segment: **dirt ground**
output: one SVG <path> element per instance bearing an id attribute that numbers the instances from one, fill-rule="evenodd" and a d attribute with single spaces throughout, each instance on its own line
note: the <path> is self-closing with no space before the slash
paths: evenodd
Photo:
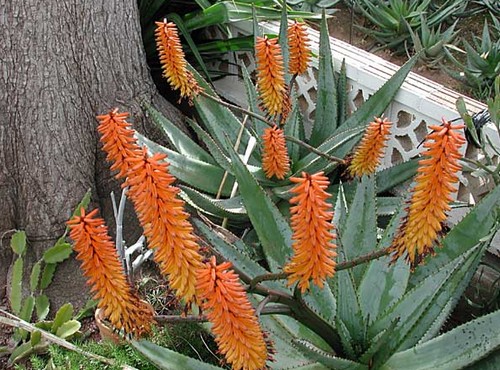
<path id="1" fill-rule="evenodd" d="M 352 25 L 356 24 L 369 27 L 369 23 L 359 14 L 355 13 L 351 14 L 351 10 L 343 4 L 338 6 L 336 11 L 328 21 L 329 32 L 331 36 L 349 43 L 354 46 L 373 53 L 380 57 L 397 65 L 402 65 L 409 58 L 405 55 L 395 55 L 389 50 L 384 50 L 374 51 L 378 45 L 363 33 Z M 470 95 L 461 82 L 454 79 L 447 74 L 442 68 L 438 69 L 430 69 L 418 65 L 414 72 L 445 86 L 451 89 L 467 95 Z M 484 22 L 484 15 L 479 17 L 463 19 L 457 26 L 460 31 L 457 40 L 461 37 L 466 37 L 469 41 L 473 34 L 480 36 Z M 448 62 L 447 66 L 452 67 Z"/>

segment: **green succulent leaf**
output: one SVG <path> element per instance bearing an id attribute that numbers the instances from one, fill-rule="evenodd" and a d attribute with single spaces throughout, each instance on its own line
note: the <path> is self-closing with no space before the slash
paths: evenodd
<path id="1" fill-rule="evenodd" d="M 72 252 L 72 248 L 70 244 L 64 241 L 64 238 L 59 238 L 55 245 L 45 251 L 43 255 L 43 259 L 46 264 L 54 264 L 59 263 L 65 260 L 70 256 Z"/>
<path id="2" fill-rule="evenodd" d="M 157 126 L 167 137 L 171 145 L 176 149 L 178 153 L 207 163 L 215 165 L 216 163 L 210 154 L 209 154 L 196 143 L 178 127 L 152 106 L 148 104 L 145 104 L 145 109 L 151 117 L 153 121 Z"/>
<path id="3" fill-rule="evenodd" d="M 30 342 L 26 342 L 16 347 L 10 356 L 8 362 L 11 365 L 16 362 L 28 356 L 33 352 L 33 348 Z"/>
<path id="4" fill-rule="evenodd" d="M 338 126 L 340 126 L 344 123 L 347 118 L 348 106 L 348 96 L 347 77 L 346 70 L 345 57 L 342 61 L 342 63 L 339 74 L 337 80 L 337 97 L 338 119 Z"/>
<path id="5" fill-rule="evenodd" d="M 376 187 L 378 193 L 382 193 L 389 190 L 398 185 L 412 178 L 417 172 L 418 165 L 419 159 L 417 158 L 415 159 L 411 159 L 408 161 L 403 162 L 377 172 L 376 177 Z"/>
<path id="6" fill-rule="evenodd" d="M 30 288 L 31 292 L 35 292 L 37 288 L 41 272 L 41 261 L 38 261 L 38 262 L 34 264 L 31 272 L 30 279 Z"/>
<path id="7" fill-rule="evenodd" d="M 78 332 L 78 331 L 81 327 L 81 323 L 79 321 L 75 320 L 69 320 L 65 322 L 57 329 L 55 335 L 63 339 L 67 338 L 73 335 Z"/>
<path id="8" fill-rule="evenodd" d="M 316 147 L 322 143 L 334 133 L 337 126 L 338 111 L 337 110 L 337 88 L 335 78 L 332 56 L 330 46 L 330 40 L 325 13 L 323 12 L 320 31 L 319 52 L 319 64 L 317 82 L 317 97 L 315 115 L 315 119 L 309 143 Z"/>
<path id="9" fill-rule="evenodd" d="M 371 252 L 377 243 L 376 214 L 375 180 L 373 176 L 363 176 L 357 186 L 354 199 L 350 207 L 345 225 L 341 231 L 341 241 L 346 260 L 351 260 L 361 255 Z M 358 286 L 360 282 L 367 265 L 363 264 L 352 269 L 355 286 Z"/>
<path id="10" fill-rule="evenodd" d="M 328 368 L 332 369 L 341 370 L 368 370 L 367 366 L 356 362 L 337 357 L 334 354 L 328 353 L 316 347 L 310 343 L 306 341 L 302 340 L 294 340 L 294 343 L 298 346 L 299 350 L 303 353 L 308 357 L 322 364 Z"/>
<path id="11" fill-rule="evenodd" d="M 295 95 L 293 99 L 295 103 L 291 114 L 287 121 L 286 125 L 284 127 L 284 133 L 289 136 L 297 138 L 303 137 L 303 130 L 302 115 L 300 114 L 298 105 L 296 102 L 297 100 Z M 297 144 L 289 141 L 286 142 L 288 154 L 291 162 L 292 169 L 294 165 L 299 160 L 300 156 L 301 147 Z"/>
<path id="12" fill-rule="evenodd" d="M 159 346 L 149 341 L 145 340 L 138 341 L 132 340 L 130 342 L 131 346 L 140 352 L 147 360 L 156 365 L 159 369 L 174 370 L 209 370 L 222 369 L 220 368 L 209 364 L 186 356 L 164 347 Z"/>
<path id="13" fill-rule="evenodd" d="M 40 281 L 40 288 L 41 290 L 45 289 L 49 286 L 52 281 L 57 265 L 56 263 L 45 263 Z"/>
<path id="14" fill-rule="evenodd" d="M 23 320 L 27 322 L 31 322 L 35 304 L 35 298 L 32 296 L 28 296 L 23 302 L 22 307 L 19 314 L 19 317 Z"/>
<path id="15" fill-rule="evenodd" d="M 385 370 L 404 368 L 405 370 L 430 369 L 437 370 L 460 369 L 472 364 L 479 359 L 485 356 L 500 347 L 500 335 L 498 329 L 500 326 L 500 309 L 492 313 L 473 320 L 431 340 L 395 354 L 380 369 Z"/>
<path id="16" fill-rule="evenodd" d="M 47 316 L 49 312 L 50 307 L 50 303 L 48 297 L 45 295 L 40 295 L 35 298 L 35 303 L 36 313 L 38 321 L 43 321 Z"/>
<path id="17" fill-rule="evenodd" d="M 263 112 L 260 110 L 258 100 L 258 94 L 255 86 L 246 67 L 242 61 L 241 66 L 241 70 L 242 72 L 244 85 L 247 97 L 248 107 L 250 111 L 254 113 L 263 115 Z M 268 126 L 263 122 L 255 117 L 251 116 L 252 127 L 255 133 L 255 136 L 260 138 L 265 130 Z"/>
<path id="18" fill-rule="evenodd" d="M 73 313 L 73 307 L 71 303 L 67 303 L 60 307 L 55 316 L 51 330 L 52 334 L 56 334 L 58 329 L 65 323 L 72 319 Z"/>
<path id="19" fill-rule="evenodd" d="M 37 345 L 41 342 L 42 336 L 40 331 L 38 330 L 36 330 L 32 332 L 30 338 L 30 343 L 32 347 L 36 346 Z"/>
<path id="20" fill-rule="evenodd" d="M 221 218 L 228 218 L 234 221 L 248 221 L 248 216 L 242 202 L 241 197 L 237 197 L 226 199 L 215 199 L 194 189 L 181 185 L 178 186 L 182 189 L 181 197 L 189 204 L 203 212 Z"/>
<path id="21" fill-rule="evenodd" d="M 23 261 L 22 257 L 18 257 L 14 263 L 12 270 L 11 286 L 11 290 L 9 298 L 11 308 L 14 314 L 18 315 L 21 309 L 22 293 L 22 285 L 23 265 Z"/>
<path id="22" fill-rule="evenodd" d="M 26 235 L 25 231 L 17 231 L 12 235 L 11 242 L 11 247 L 14 252 L 15 253 L 19 256 L 23 256 L 25 251 L 26 245 Z"/>
<path id="23" fill-rule="evenodd" d="M 205 192 L 216 194 L 220 184 L 224 175 L 224 170 L 217 166 L 191 158 L 182 155 L 174 151 L 155 143 L 137 132 L 136 134 L 141 145 L 145 145 L 154 153 L 160 152 L 168 155 L 169 169 L 170 173 L 178 179 Z M 226 182 L 223 188 L 222 195 L 229 196 L 231 189 L 230 184 Z"/>
<path id="24" fill-rule="evenodd" d="M 233 172 L 239 184 L 239 190 L 249 217 L 260 239 L 265 256 L 272 272 L 280 271 L 287 259 L 291 254 L 291 230 L 286 220 L 272 201 L 246 167 L 236 152 L 231 148 L 230 153 L 233 166 Z"/>

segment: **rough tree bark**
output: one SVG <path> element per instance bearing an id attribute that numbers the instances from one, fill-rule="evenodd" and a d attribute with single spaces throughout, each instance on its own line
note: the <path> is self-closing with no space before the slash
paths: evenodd
<path id="1" fill-rule="evenodd" d="M 59 0 L 0 0 L 0 237 L 0 299 L 7 285 L 8 267 L 12 261 L 9 230 L 17 229 L 26 230 L 29 246 L 26 258 L 28 269 L 62 234 L 72 210 L 88 189 L 92 189 L 93 206 L 99 206 L 108 223 L 113 220 L 109 199 L 110 190 L 119 188 L 112 178 L 103 155 L 99 150 L 95 116 L 106 112 L 115 107 L 131 112 L 135 127 L 147 134 L 151 127 L 140 106 L 140 101 L 147 100 L 155 105 L 174 122 L 181 124 L 181 116 L 176 109 L 158 96 L 147 67 L 141 37 L 137 1 Z M 80 304 L 86 297 L 83 280 L 75 261 L 69 260 L 59 266 L 55 279 L 47 292 L 56 306 L 68 301 Z"/>

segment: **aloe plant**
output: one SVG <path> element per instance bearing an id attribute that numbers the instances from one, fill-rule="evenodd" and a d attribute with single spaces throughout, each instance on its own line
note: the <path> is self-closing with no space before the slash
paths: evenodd
<path id="1" fill-rule="evenodd" d="M 239 145 L 238 152 L 243 154 L 253 141 L 258 145 L 248 156 L 247 167 L 262 187 L 268 190 L 273 200 L 278 206 L 288 199 L 287 191 L 291 184 L 288 178 L 281 180 L 269 179 L 265 176 L 261 163 L 262 135 L 267 126 L 258 116 L 261 112 L 258 103 L 258 94 L 248 72 L 243 65 L 244 81 L 249 101 L 250 124 L 246 126 L 230 109 L 216 101 L 217 95 L 199 75 L 195 74 L 206 95 L 198 97 L 194 100 L 198 121 L 188 120 L 190 126 L 204 144 L 203 148 L 152 107 L 146 104 L 146 109 L 153 120 L 165 134 L 171 146 L 166 148 L 137 133 L 140 143 L 148 146 L 152 152 L 161 152 L 168 155 L 172 174 L 181 181 L 184 199 L 193 207 L 208 216 L 220 219 L 228 219 L 231 224 L 244 226 L 250 219 L 240 196 L 230 197 L 236 179 L 231 166 L 230 152 L 238 141 Z M 304 171 L 312 173 L 321 170 L 330 175 L 332 183 L 338 184 L 342 176 L 338 162 L 332 162 L 331 157 L 343 158 L 349 153 L 360 138 L 365 126 L 373 117 L 382 115 L 418 58 L 412 59 L 350 116 L 346 118 L 347 91 L 345 85 L 345 71 L 338 74 L 334 72 L 325 19 L 323 17 L 320 45 L 318 80 L 318 94 L 314 121 L 309 138 L 305 135 L 302 116 L 295 104 L 284 127 L 285 134 L 290 140 L 287 144 L 291 162 L 291 176 L 299 175 Z M 381 173 L 382 192 L 411 177 L 416 169 L 415 162 L 398 165 Z M 297 140 L 307 145 L 298 145 Z"/>

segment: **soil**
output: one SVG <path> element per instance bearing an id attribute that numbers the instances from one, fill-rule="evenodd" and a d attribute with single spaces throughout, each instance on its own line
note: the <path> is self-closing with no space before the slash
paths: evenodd
<path id="1" fill-rule="evenodd" d="M 362 15 L 354 12 L 344 4 L 339 4 L 336 11 L 328 21 L 328 25 L 330 36 L 349 43 L 354 46 L 372 53 L 399 66 L 405 63 L 408 59 L 408 55 L 396 55 L 388 49 L 375 50 L 380 46 L 374 41 L 354 26 L 355 25 L 370 27 L 370 25 Z M 466 95 L 470 95 L 462 83 L 449 76 L 444 69 L 440 68 L 436 69 L 430 69 L 423 66 L 416 66 L 415 72 L 433 81 Z M 463 19 L 458 25 L 456 29 L 460 30 L 458 38 L 463 37 L 470 40 L 473 34 L 480 37 L 484 21 L 484 16 L 475 16 L 477 17 Z M 452 68 L 451 64 L 444 62 L 448 67 Z"/>

